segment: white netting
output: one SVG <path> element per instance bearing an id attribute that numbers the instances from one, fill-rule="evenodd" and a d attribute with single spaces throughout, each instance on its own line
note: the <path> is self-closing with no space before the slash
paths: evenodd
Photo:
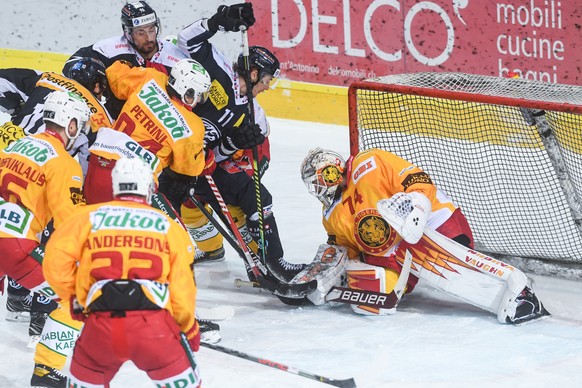
<path id="1" fill-rule="evenodd" d="M 352 153 L 371 148 L 386 149 L 418 165 L 430 174 L 437 185 L 452 197 L 466 215 L 473 230 L 478 248 L 489 253 L 507 256 L 535 258 L 566 268 L 582 264 L 582 241 L 579 220 L 571 204 L 579 203 L 582 196 L 582 116 L 573 112 L 582 112 L 582 87 L 457 73 L 418 73 L 388 76 L 356 83 L 350 87 L 350 108 L 353 113 L 350 123 Z M 543 123 L 551 128 L 557 148 L 547 153 L 547 139 L 539 135 L 538 128 L 523 113 L 523 108 L 539 110 L 544 108 Z M 554 160 L 557 156 L 563 161 L 556 167 Z"/>

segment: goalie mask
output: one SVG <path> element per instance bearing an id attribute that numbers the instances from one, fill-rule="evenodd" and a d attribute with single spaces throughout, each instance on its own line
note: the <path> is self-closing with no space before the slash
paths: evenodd
<path id="1" fill-rule="evenodd" d="M 339 186 L 343 181 L 343 174 L 345 170 L 345 161 L 341 155 L 333 151 L 318 148 L 310 150 L 301 167 L 301 176 L 309 192 L 323 203 L 325 207 L 331 206 L 336 195 L 337 190 Z"/>
<path id="2" fill-rule="evenodd" d="M 111 174 L 113 190 L 113 196 L 126 195 L 135 195 L 144 197 L 147 203 L 151 205 L 151 197 L 155 190 L 154 174 L 149 165 L 139 158 L 131 158 L 123 157 L 116 162 Z"/>

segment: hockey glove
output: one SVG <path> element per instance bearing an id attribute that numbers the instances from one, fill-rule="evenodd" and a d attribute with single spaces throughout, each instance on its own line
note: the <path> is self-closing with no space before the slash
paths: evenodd
<path id="1" fill-rule="evenodd" d="M 240 149 L 248 149 L 264 143 L 266 137 L 262 134 L 261 127 L 257 124 L 248 124 L 241 127 L 233 128 L 232 132 L 228 135 L 223 136 L 222 146 L 222 150 L 227 152 L 229 155 Z"/>
<path id="2" fill-rule="evenodd" d="M 87 317 L 83 312 L 83 307 L 80 305 L 75 296 L 71 296 L 70 301 L 70 311 L 71 317 L 75 320 L 83 322 L 87 319 Z"/>
<path id="3" fill-rule="evenodd" d="M 216 169 L 216 165 L 214 152 L 210 149 L 206 149 L 205 152 L 206 153 L 205 160 L 205 164 L 204 168 L 200 174 L 198 175 L 211 175 L 214 171 Z"/>
<path id="4" fill-rule="evenodd" d="M 188 199 L 190 194 L 190 189 L 193 189 L 196 183 L 196 177 L 189 176 L 177 173 L 168 168 L 165 168 L 159 178 L 159 192 L 164 195 L 175 209 L 180 209 L 180 205 Z"/>
<path id="5" fill-rule="evenodd" d="M 223 5 L 219 6 L 215 15 L 208 19 L 208 28 L 210 32 L 217 32 L 218 30 L 222 31 L 235 32 L 240 31 L 242 26 L 243 26 L 247 29 L 255 23 L 254 13 L 253 12 L 252 3 L 241 3 L 229 6 Z"/>
<path id="6" fill-rule="evenodd" d="M 188 343 L 192 351 L 196 352 L 199 350 L 200 344 L 200 337 L 201 335 L 199 325 L 197 321 L 195 320 L 194 326 L 187 332 L 185 334 L 188 341 Z"/>
<path id="7" fill-rule="evenodd" d="M 380 214 L 401 237 L 407 242 L 411 244 L 415 244 L 421 239 L 430 214 L 432 210 L 432 204 L 428 197 L 421 193 L 417 192 L 405 193 L 402 192 L 394 194 L 391 198 L 378 201 L 377 205 L 377 209 Z"/>

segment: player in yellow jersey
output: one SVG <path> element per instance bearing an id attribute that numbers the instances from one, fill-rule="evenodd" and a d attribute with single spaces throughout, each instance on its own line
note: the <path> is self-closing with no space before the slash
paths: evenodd
<path id="1" fill-rule="evenodd" d="M 49 299 L 58 298 L 43 277 L 41 266 L 43 247 L 39 245 L 41 233 L 52 218 L 54 228 L 58 229 L 62 223 L 79 205 L 83 205 L 82 185 L 83 181 L 81 167 L 68 153 L 81 133 L 88 133 L 91 112 L 88 106 L 75 92 L 56 91 L 49 94 L 44 105 L 43 116 L 46 127 L 44 132 L 23 137 L 9 144 L 4 150 L 0 151 L 0 212 L 3 216 L 0 222 L 0 247 L 3 253 L 0 263 L 0 270 L 31 291 L 40 293 Z M 60 309 L 55 309 L 51 315 L 60 313 Z"/>
<path id="2" fill-rule="evenodd" d="M 169 76 L 151 68 L 133 67 L 129 64 L 119 61 L 112 64 L 106 71 L 111 91 L 120 99 L 127 100 L 113 126 L 120 134 L 116 135 L 106 130 L 98 132 L 98 139 L 90 149 L 89 165 L 85 188 L 88 204 L 111 200 L 111 170 L 121 155 L 137 155 L 148 163 L 157 175 L 164 169 L 175 178 L 175 184 L 162 193 L 171 201 L 175 195 L 182 201 L 186 199 L 187 189 L 193 185 L 197 175 L 211 172 L 214 165 L 214 155 L 210 150 L 206 158 L 204 147 L 204 135 L 205 129 L 201 119 L 191 111 L 193 106 L 206 99 L 210 84 L 210 77 L 203 67 L 192 59 L 182 59 L 173 67 Z M 128 146 L 130 139 L 132 144 Z"/>
<path id="3" fill-rule="evenodd" d="M 163 213 L 150 205 L 155 186 L 151 168 L 139 158 L 123 158 L 118 160 L 112 172 L 114 201 L 86 206 L 76 211 L 48 240 L 43 270 L 48 282 L 63 300 L 72 300 L 73 314 L 86 322 L 76 344 L 71 363 L 71 386 L 106 387 L 123 363 L 129 359 L 140 369 L 145 371 L 158 387 L 199 387 L 201 379 L 191 350 L 198 351 L 200 335 L 194 312 L 196 295 L 196 288 L 190 267 L 194 258 L 194 250 L 187 231 Z"/>
<path id="4" fill-rule="evenodd" d="M 29 255 L 39 246 L 39 235 L 52 218 L 55 228 L 79 205 L 83 204 L 81 167 L 67 152 L 81 133 L 87 131 L 89 127 L 90 111 L 84 101 L 75 94 L 57 90 L 48 96 L 44 108 L 45 132 L 21 138 L 13 142 L 0 152 L 0 203 L 2 217 L 0 221 L 0 244 L 3 254 L 0 263 L 0 270 L 28 289 L 44 293 L 49 297 L 53 297 L 43 277 L 39 262 Z"/>
<path id="5" fill-rule="evenodd" d="M 405 249 L 402 240 L 413 241 L 421 238 L 425 225 L 466 246 L 473 247 L 473 237 L 470 227 L 460 209 L 453 204 L 446 194 L 437 188 L 428 174 L 404 159 L 384 150 L 372 149 L 358 154 L 346 162 L 341 155 L 333 151 L 318 148 L 311 150 L 301 166 L 301 175 L 310 193 L 323 203 L 323 224 L 329 237 L 328 243 L 348 247 L 348 257 L 359 261 L 350 260 L 346 268 L 349 286 L 384 293 L 391 293 L 398 278 L 402 266 L 396 259 L 399 250 Z M 379 215 L 376 205 L 379 200 L 390 198 L 399 193 L 406 193 L 402 200 L 409 200 L 421 210 L 401 230 L 396 231 Z M 411 273 L 407 285 L 407 293 L 413 290 L 419 278 Z M 352 304 L 355 313 L 370 314 L 368 310 Z M 387 313 L 380 309 L 376 313 Z"/>

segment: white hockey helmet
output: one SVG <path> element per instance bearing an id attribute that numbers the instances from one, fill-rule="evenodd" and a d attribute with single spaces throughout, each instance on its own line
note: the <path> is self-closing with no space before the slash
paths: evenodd
<path id="1" fill-rule="evenodd" d="M 145 197 L 147 203 L 151 205 L 151 197 L 155 190 L 154 174 L 150 166 L 138 157 L 131 158 L 121 157 L 116 163 L 112 171 L 113 196 L 124 195 L 135 195 Z"/>
<path id="2" fill-rule="evenodd" d="M 44 106 L 43 115 L 43 119 L 45 123 L 50 122 L 64 128 L 67 139 L 65 147 L 68 151 L 71 149 L 75 141 L 81 133 L 88 134 L 90 127 L 89 119 L 90 121 L 91 112 L 84 100 L 78 95 L 73 93 L 62 91 L 54 91 L 47 96 Z M 77 127 L 77 131 L 74 135 L 69 132 L 69 124 L 72 120 L 76 120 Z"/>
<path id="3" fill-rule="evenodd" d="M 204 103 L 208 97 L 211 84 L 211 77 L 201 64 L 194 60 L 186 58 L 177 62 L 172 69 L 169 76 L 168 83 L 173 90 L 179 95 L 182 101 L 193 108 L 198 102 Z M 193 100 L 192 104 L 186 101 L 186 97 Z"/>
<path id="4" fill-rule="evenodd" d="M 309 151 L 301 166 L 301 177 L 310 194 L 318 198 L 327 208 L 332 204 L 339 186 L 343 181 L 343 174 L 345 170 L 345 160 L 341 155 L 333 151 L 316 148 Z"/>

